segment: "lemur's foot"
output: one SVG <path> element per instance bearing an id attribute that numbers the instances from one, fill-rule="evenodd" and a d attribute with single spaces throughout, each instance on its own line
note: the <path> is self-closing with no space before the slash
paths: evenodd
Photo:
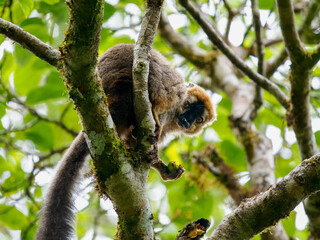
<path id="1" fill-rule="evenodd" d="M 160 125 L 156 124 L 155 129 L 155 130 L 154 134 L 157 139 L 157 143 L 160 139 L 160 137 L 162 133 L 162 127 Z"/>
<path id="2" fill-rule="evenodd" d="M 161 174 L 162 179 L 165 181 L 176 180 L 180 178 L 183 175 L 184 171 L 184 167 L 182 165 L 178 165 L 174 162 L 169 162 L 167 169 L 167 171 Z"/>
<path id="3" fill-rule="evenodd" d="M 169 181 L 176 180 L 180 178 L 184 172 L 184 169 L 182 165 L 179 165 L 179 167 L 176 163 L 172 162 L 169 163 L 168 166 L 164 164 L 161 160 L 159 160 L 152 163 L 152 167 L 158 171 L 164 181 Z"/>
<path id="4" fill-rule="evenodd" d="M 155 131 L 154 133 L 149 135 L 147 139 L 150 143 L 150 144 L 154 145 L 158 143 L 159 137 Z"/>
<path id="5" fill-rule="evenodd" d="M 158 153 L 158 149 L 156 145 L 154 145 L 154 149 L 148 153 L 147 159 L 149 163 L 158 161 L 159 158 Z"/>

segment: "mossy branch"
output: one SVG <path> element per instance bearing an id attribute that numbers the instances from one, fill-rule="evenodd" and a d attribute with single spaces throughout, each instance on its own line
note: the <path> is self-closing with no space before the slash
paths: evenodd
<path id="1" fill-rule="evenodd" d="M 154 39 L 160 19 L 160 15 L 163 3 L 163 0 L 155 0 L 151 1 L 147 1 L 146 10 L 142 22 L 138 38 L 134 50 L 133 71 L 133 83 L 134 103 L 134 107 L 138 131 L 138 144 L 147 155 L 152 149 L 150 144 L 147 139 L 155 130 L 155 124 L 151 109 L 151 104 L 149 100 L 148 85 L 149 66 L 150 58 L 150 53 Z"/>
<path id="2" fill-rule="evenodd" d="M 81 122 L 86 140 L 93 160 L 94 169 L 97 181 L 97 187 L 101 195 L 106 194 L 111 200 L 119 218 L 117 237 L 119 239 L 153 239 L 153 226 L 151 209 L 148 203 L 146 193 L 146 184 L 149 168 L 142 166 L 136 167 L 120 140 L 119 140 L 115 131 L 113 123 L 106 104 L 106 97 L 101 86 L 97 80 L 97 73 L 96 68 L 101 25 L 102 23 L 104 0 L 98 0 L 89 1 L 83 0 L 75 0 L 66 2 L 70 8 L 70 15 L 69 24 L 64 42 L 64 45 L 61 49 L 61 60 L 62 64 L 61 71 L 64 77 L 69 93 L 70 97 L 73 101 Z"/>
<path id="3" fill-rule="evenodd" d="M 314 55 L 310 58 L 309 54 L 305 49 L 299 37 L 295 26 L 293 6 L 290 0 L 277 1 L 277 7 L 279 14 L 280 25 L 286 49 L 292 63 L 289 76 L 289 80 L 291 84 L 291 94 L 292 110 L 288 118 L 291 120 L 296 137 L 301 159 L 309 158 L 319 151 L 316 144 L 315 137 L 311 127 L 310 104 L 310 73 L 315 63 L 316 55 Z M 304 205 L 309 218 L 309 227 L 311 234 L 311 236 L 317 239 L 320 238 L 320 232 L 319 221 L 320 223 L 319 192 L 309 198 Z M 308 17 L 305 21 L 310 21 Z"/>
<path id="4" fill-rule="evenodd" d="M 106 103 L 106 97 L 100 85 L 97 80 L 96 66 L 97 64 L 98 48 L 100 40 L 100 31 L 102 22 L 104 2 L 102 0 L 90 1 L 77 0 L 79 1 L 68 1 L 67 4 L 70 9 L 70 13 L 69 24 L 67 29 L 63 46 L 61 49 L 61 72 L 69 92 L 69 95 L 73 102 L 78 113 L 90 150 L 92 156 L 97 170 L 101 169 L 101 180 L 103 182 L 110 176 L 111 172 L 102 170 L 103 169 L 113 169 L 117 166 L 110 166 L 105 160 L 107 156 L 114 152 L 113 147 L 115 143 L 119 142 L 115 136 L 113 126 Z"/>
<path id="5" fill-rule="evenodd" d="M 302 60 L 305 59 L 306 53 L 306 52 L 297 32 L 295 25 L 294 19 L 294 15 L 293 6 L 291 0 L 280 0 L 282 1 L 277 0 L 277 9 L 278 7 L 280 25 L 284 41 L 289 57 L 294 64 L 296 64 Z"/>
<path id="6" fill-rule="evenodd" d="M 317 154 L 309 159 L 305 160 L 277 184 L 266 191 L 246 200 L 232 213 L 226 216 L 221 222 L 208 239 L 213 240 L 227 240 L 231 239 L 236 240 L 245 240 L 251 238 L 268 227 L 275 225 L 277 221 L 290 215 L 290 213 L 300 202 L 311 194 L 320 190 L 320 154 Z M 263 221 L 259 221 L 256 219 L 263 219 Z"/>
<path id="7" fill-rule="evenodd" d="M 299 36 L 303 39 L 307 33 L 311 23 L 317 15 L 318 11 L 319 13 L 320 4 L 318 0 L 313 0 L 309 2 L 307 11 L 305 13 L 303 17 L 303 19 L 299 27 L 298 32 Z M 265 76 L 268 78 L 272 76 L 272 75 L 283 62 L 287 59 L 288 55 L 285 47 L 284 47 L 276 58 L 271 59 L 270 62 L 268 62 Z M 312 62 L 311 60 L 311 65 L 316 63 L 317 62 L 313 63 Z"/>
<path id="8" fill-rule="evenodd" d="M 320 58 L 320 45 L 317 45 L 313 52 L 312 51 L 310 55 L 311 61 L 311 66 L 313 66 L 317 64 L 319 62 Z"/>

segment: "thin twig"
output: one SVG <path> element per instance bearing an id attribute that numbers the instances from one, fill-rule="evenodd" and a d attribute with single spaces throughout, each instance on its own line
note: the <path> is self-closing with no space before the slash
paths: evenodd
<path id="1" fill-rule="evenodd" d="M 304 47 L 300 39 L 297 31 L 295 26 L 293 6 L 290 0 L 280 0 L 282 1 L 277 0 L 277 7 L 279 14 L 280 27 L 281 27 L 282 34 L 287 51 L 290 59 L 294 64 L 298 64 L 301 60 L 305 58 L 306 54 Z"/>
<path id="2" fill-rule="evenodd" d="M 311 23 L 317 14 L 319 9 L 320 5 L 316 0 L 313 0 L 309 5 L 308 9 L 304 16 L 304 18 L 299 28 L 298 32 L 301 37 L 305 36 L 306 31 L 304 30 L 308 29 Z M 272 76 L 272 75 L 277 69 L 286 59 L 288 55 L 286 50 L 287 49 L 283 48 L 278 56 L 270 61 L 267 65 L 266 73 L 266 77 L 268 78 Z M 265 45 L 267 46 L 267 42 Z"/>
<path id="3" fill-rule="evenodd" d="M 38 123 L 39 121 L 39 119 L 34 119 L 24 125 L 23 127 L 10 129 L 6 129 L 2 131 L 0 131 L 0 135 L 7 135 L 8 133 L 15 132 L 24 131 L 32 127 Z"/>
<path id="4" fill-rule="evenodd" d="M 228 13 L 228 20 L 226 28 L 225 36 L 224 37 L 225 41 L 229 42 L 228 41 L 228 38 L 231 26 L 232 21 L 235 15 L 235 14 L 232 9 L 229 5 L 226 0 L 223 0 L 223 1 Z"/>
<path id="5" fill-rule="evenodd" d="M 288 109 L 290 106 L 289 100 L 285 94 L 283 93 L 281 89 L 268 79 L 261 75 L 255 72 L 248 66 L 237 56 L 233 52 L 230 48 L 221 38 L 207 21 L 205 17 L 201 11 L 196 7 L 195 7 L 193 3 L 187 0 L 179 0 L 180 4 L 184 6 L 193 17 L 199 24 L 206 33 L 211 41 L 227 56 L 230 61 L 242 71 L 251 79 L 255 82 L 260 86 L 272 94 L 280 103 L 284 108 Z"/>
<path id="6" fill-rule="evenodd" d="M 215 56 L 212 52 L 208 52 L 198 47 L 193 44 L 184 36 L 180 34 L 177 34 L 169 23 L 167 15 L 162 11 L 158 30 L 163 39 L 166 41 L 170 40 L 169 44 L 172 45 L 173 49 L 186 58 L 196 66 L 202 69 L 206 68 L 206 64 L 211 64 Z"/>
<path id="7" fill-rule="evenodd" d="M 16 95 L 6 87 L 4 83 L 3 83 L 0 78 L 0 84 L 6 92 L 10 95 L 11 95 L 15 102 L 28 110 L 30 114 L 34 116 L 39 120 L 41 120 L 52 123 L 60 127 L 73 136 L 77 136 L 78 132 L 71 129 L 65 125 L 60 121 L 55 120 L 42 116 L 34 109 L 27 105 L 22 101 L 21 101 L 17 95 Z M 24 128 L 18 129 L 17 130 L 17 131 L 21 131 L 25 129 L 29 126 L 30 127 L 29 125 Z M 10 131 L 8 130 L 7 130 L 2 133 L 4 134 Z M 29 123 L 33 125 L 36 123 Z M 10 130 L 11 132 L 16 130 Z"/>
<path id="8" fill-rule="evenodd" d="M 239 205 L 243 199 L 248 198 L 250 194 L 247 188 L 243 186 L 241 186 L 238 179 L 235 175 L 233 170 L 229 166 L 225 164 L 223 160 L 212 146 L 208 145 L 205 150 L 205 152 L 201 154 L 197 152 L 193 152 L 192 157 L 193 162 L 200 164 L 207 168 L 211 174 L 213 174 L 217 179 L 228 191 L 230 195 L 236 204 Z"/>
<path id="9" fill-rule="evenodd" d="M 270 78 L 273 74 L 284 61 L 286 60 L 288 55 L 286 50 L 287 49 L 283 48 L 278 55 L 278 56 L 270 60 L 267 65 L 266 69 L 265 74 L 267 78 Z"/>
<path id="10" fill-rule="evenodd" d="M 14 41 L 18 43 L 24 48 L 28 50 L 33 53 L 41 59 L 47 62 L 53 66 L 57 67 L 59 58 L 60 57 L 60 53 L 59 51 L 44 43 L 40 40 L 34 36 L 24 30 L 18 26 L 2 19 L 0 19 L 0 33 L 3 34 Z"/>
<path id="11" fill-rule="evenodd" d="M 258 67 L 257 72 L 262 75 L 264 75 L 264 46 L 262 33 L 262 29 L 260 19 L 260 15 L 258 5 L 258 1 L 256 0 L 251 0 L 251 6 L 253 18 L 253 24 L 255 31 L 256 41 L 258 56 Z M 256 88 L 254 102 L 254 107 L 251 114 L 251 119 L 253 120 L 257 115 L 258 110 L 262 104 L 262 93 L 261 89 L 259 85 L 257 85 Z"/>
<path id="12" fill-rule="evenodd" d="M 258 1 L 256 0 L 251 0 L 251 4 L 253 19 L 253 23 L 255 31 L 256 41 L 258 53 L 258 73 L 262 75 L 264 75 L 264 46 L 263 41 L 262 30 L 260 20 L 260 15 L 258 5 Z"/>

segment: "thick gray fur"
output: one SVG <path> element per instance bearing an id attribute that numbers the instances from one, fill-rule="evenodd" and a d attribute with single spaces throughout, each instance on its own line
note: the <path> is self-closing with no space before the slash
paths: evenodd
<path id="1" fill-rule="evenodd" d="M 89 151 L 82 132 L 75 138 L 75 139 L 63 157 L 57 172 L 50 186 L 46 195 L 44 204 L 41 211 L 41 217 L 38 230 L 36 236 L 36 240 L 65 240 L 72 239 L 74 235 L 74 208 L 73 193 L 77 185 L 81 173 L 81 169 L 85 160 L 89 153 Z"/>
<path id="2" fill-rule="evenodd" d="M 132 139 L 132 134 L 131 130 L 136 126 L 133 102 L 134 95 L 133 90 L 132 70 L 134 54 L 134 44 L 117 44 L 103 53 L 99 59 L 98 71 L 102 86 L 107 96 L 108 106 L 113 120 L 116 126 L 118 134 L 122 140 L 124 140 L 129 147 Z M 150 64 L 148 80 L 148 90 L 150 101 L 152 105 L 152 111 L 156 122 L 163 127 L 160 141 L 163 140 L 166 134 L 171 132 L 175 129 L 180 129 L 177 125 L 172 123 L 175 119 L 177 110 L 184 102 L 187 97 L 187 85 L 181 75 L 174 69 L 170 65 L 166 58 L 157 51 L 152 49 L 150 53 Z M 159 118 L 160 123 L 156 121 Z"/>
<path id="3" fill-rule="evenodd" d="M 76 189 L 79 180 L 81 169 L 89 151 L 82 132 L 80 133 L 73 142 L 64 156 L 53 181 L 47 193 L 41 215 L 38 231 L 36 235 L 36 240 L 65 240 L 72 239 L 75 235 L 73 228 L 74 222 L 74 207 L 72 194 Z M 134 45 L 130 44 L 120 44 L 111 48 L 100 57 L 98 68 L 100 78 L 102 86 L 108 97 L 108 106 L 113 120 L 116 126 L 118 134 L 128 147 L 134 146 L 135 142 L 133 131 L 135 124 L 135 120 L 133 104 L 132 79 L 132 71 L 133 51 Z M 188 95 L 188 88 L 183 79 L 175 70 L 171 68 L 168 62 L 159 52 L 152 49 L 150 59 L 150 67 L 148 83 L 149 95 L 154 116 L 159 118 L 160 125 L 163 127 L 159 142 L 161 142 L 167 133 L 175 132 L 183 132 L 187 134 L 193 134 L 202 129 L 203 125 L 198 125 L 196 130 L 181 129 L 178 124 L 177 115 L 179 111 L 183 108 L 183 103 L 187 100 L 191 102 L 198 100 L 198 96 Z M 181 166 L 177 166 L 174 171 L 169 170 L 167 166 L 161 161 L 156 152 L 156 156 L 152 163 L 152 167 L 159 171 L 164 180 L 173 180 L 179 178 L 184 171 Z M 206 93 L 198 87 L 198 92 L 207 99 L 206 102 L 210 101 Z"/>
<path id="4" fill-rule="evenodd" d="M 36 236 L 36 240 L 66 240 L 71 239 L 75 236 L 74 227 L 74 222 L 75 216 L 74 212 L 73 195 L 72 193 L 76 191 L 79 180 L 81 169 L 85 160 L 89 153 L 89 151 L 82 132 L 75 139 L 63 157 L 61 163 L 45 197 L 45 201 L 41 211 L 39 226 Z M 119 135 L 131 135 L 128 129 L 132 129 L 130 126 L 135 124 L 133 108 L 132 78 L 133 44 L 118 44 L 107 51 L 100 57 L 98 69 L 102 85 L 108 97 L 108 103 L 111 114 Z M 171 68 L 168 62 L 159 52 L 152 50 L 151 55 L 149 79 L 149 92 L 153 106 L 160 106 L 156 111 L 159 114 L 176 108 L 185 100 L 187 93 L 187 89 L 184 80 L 175 70 Z"/>

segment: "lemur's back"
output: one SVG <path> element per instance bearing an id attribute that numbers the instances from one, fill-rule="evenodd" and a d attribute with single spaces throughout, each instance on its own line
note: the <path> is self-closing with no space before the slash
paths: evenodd
<path id="1" fill-rule="evenodd" d="M 127 131 L 135 125 L 135 121 L 133 105 L 132 80 L 132 72 L 134 44 L 118 44 L 102 54 L 99 60 L 99 74 L 103 87 L 108 99 L 108 104 L 111 115 L 116 126 L 119 135 L 128 135 Z M 152 50 L 151 54 L 149 74 L 148 84 L 149 92 L 149 97 L 153 107 L 159 115 L 170 110 L 175 109 L 182 104 L 187 95 L 187 90 L 184 79 L 170 66 L 168 62 L 159 52 Z"/>

